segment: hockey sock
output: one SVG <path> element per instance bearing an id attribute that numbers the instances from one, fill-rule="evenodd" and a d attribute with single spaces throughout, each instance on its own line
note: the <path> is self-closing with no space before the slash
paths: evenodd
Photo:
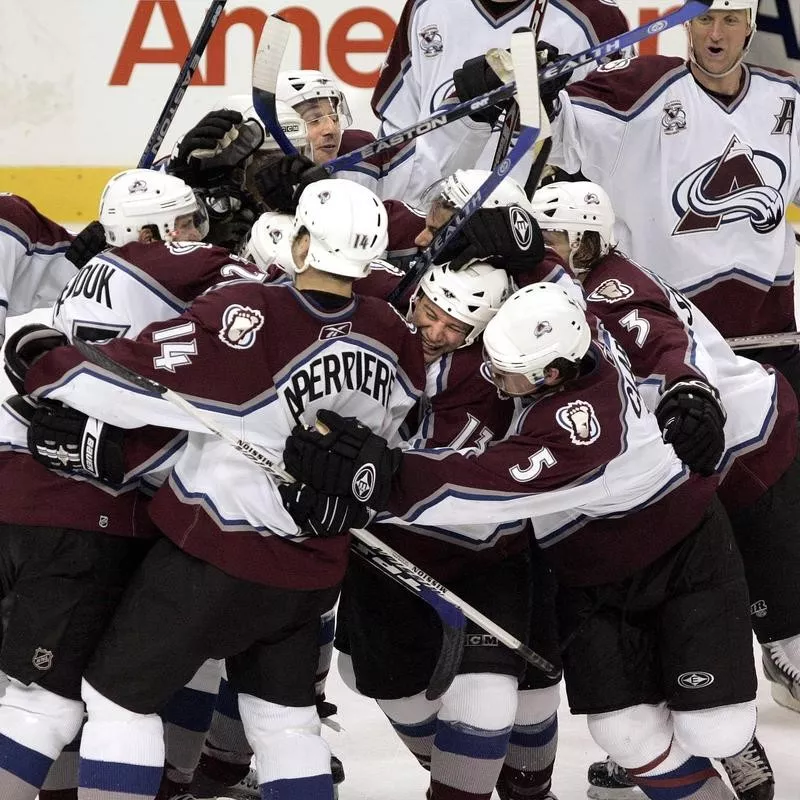
<path id="1" fill-rule="evenodd" d="M 162 720 L 157 714 L 138 714 L 118 705 L 95 689 L 84 679 L 82 693 L 88 716 L 84 728 L 80 750 L 79 795 L 80 800 L 96 800 L 101 796 L 109 796 L 117 800 L 152 800 L 157 794 L 162 775 L 165 756 Z"/>
<path id="2" fill-rule="evenodd" d="M 53 764 L 47 775 L 39 796 L 39 800 L 77 800 L 78 772 L 80 737 L 80 732 L 62 751 Z"/>
<path id="3" fill-rule="evenodd" d="M 199 772 L 211 779 L 226 786 L 233 786 L 248 774 L 252 755 L 252 750 L 246 738 L 238 707 L 238 696 L 224 677 L 220 684 L 210 729 L 203 750 L 198 767 Z"/>
<path id="4" fill-rule="evenodd" d="M 638 768 L 627 768 L 628 776 L 639 787 L 650 800 L 730 800 L 735 797 L 724 783 L 708 758 L 689 755 L 673 741 L 668 750 L 650 763 Z"/>
<path id="5" fill-rule="evenodd" d="M 501 800 L 532 800 L 546 795 L 550 788 L 557 747 L 558 735 L 557 709 L 560 701 L 559 685 L 545 688 L 518 691 L 518 706 L 507 753 L 497 785 L 497 790 Z"/>
<path id="6" fill-rule="evenodd" d="M 58 754 L 77 735 L 83 716 L 81 701 L 70 700 L 54 694 L 34 683 L 26 686 L 12 679 L 0 703 L 0 796 L 5 800 L 34 800 Z"/>
<path id="7" fill-rule="evenodd" d="M 517 704 L 517 680 L 511 676 L 488 674 L 458 675 L 443 697 L 443 704 L 438 716 L 431 761 L 431 800 L 489 800 L 497 782 L 507 751 Z"/>
<path id="8" fill-rule="evenodd" d="M 197 767 L 211 723 L 221 679 L 222 661 L 208 660 L 200 668 L 187 685 L 173 695 L 161 713 L 164 726 L 164 736 L 166 752 L 165 778 L 179 785 L 188 786 Z"/>
<path id="9" fill-rule="evenodd" d="M 333 800 L 333 784 L 330 765 L 331 752 L 320 734 L 321 725 L 315 706 L 303 707 L 282 706 L 245 694 L 239 694 L 239 706 L 247 737 L 252 744 L 256 758 L 256 768 L 263 800 Z"/>
<path id="10" fill-rule="evenodd" d="M 325 685 L 332 661 L 335 626 L 335 607 L 321 616 L 320 621 L 319 646 L 320 645 L 315 688 L 316 697 L 324 700 L 325 694 Z"/>
<path id="11" fill-rule="evenodd" d="M 430 701 L 425 698 L 424 692 L 410 697 L 389 700 L 383 699 L 377 700 L 378 705 L 386 716 L 399 737 L 423 768 L 430 770 L 432 749 L 437 723 L 437 715 L 441 708 L 441 700 Z"/>

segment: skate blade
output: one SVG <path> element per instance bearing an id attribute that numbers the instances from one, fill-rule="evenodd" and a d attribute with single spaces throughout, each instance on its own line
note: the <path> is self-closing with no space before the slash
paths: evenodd
<path id="1" fill-rule="evenodd" d="M 614 788 L 590 786 L 587 790 L 587 797 L 593 800 L 638 800 L 644 797 L 642 792 L 638 787 L 618 788 Z"/>

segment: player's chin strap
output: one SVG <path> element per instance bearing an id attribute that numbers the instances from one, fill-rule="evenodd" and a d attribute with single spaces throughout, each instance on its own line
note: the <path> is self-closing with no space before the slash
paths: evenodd
<path id="1" fill-rule="evenodd" d="M 427 603 L 437 612 L 443 628 L 443 639 L 438 661 L 426 691 L 427 699 L 436 699 L 446 691 L 457 674 L 463 650 L 467 618 L 526 661 L 553 679 L 561 674 L 552 664 L 452 592 L 368 531 L 361 529 L 352 529 L 351 533 L 355 540 L 350 547 L 354 552 Z M 153 380 L 140 375 L 109 357 L 102 348 L 76 338 L 72 343 L 85 359 L 103 370 L 148 393 L 159 396 L 202 424 L 210 433 L 226 441 L 235 449 L 278 481 L 290 483 L 295 481 L 289 473 L 259 447 L 239 438 L 230 430 L 217 424 L 209 415 L 196 408 L 180 394 Z"/>

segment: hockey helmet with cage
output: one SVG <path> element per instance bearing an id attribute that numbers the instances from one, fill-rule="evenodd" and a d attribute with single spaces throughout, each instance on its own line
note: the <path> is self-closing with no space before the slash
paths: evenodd
<path id="1" fill-rule="evenodd" d="M 328 77 L 318 70 L 302 70 L 281 71 L 278 76 L 276 90 L 276 98 L 286 103 L 300 113 L 302 104 L 311 101 L 321 99 L 330 99 L 332 106 L 339 117 L 342 128 L 349 127 L 352 123 L 352 117 L 347 100 L 334 80 Z"/>
<path id="2" fill-rule="evenodd" d="M 432 265 L 424 275 L 411 301 L 412 310 L 421 292 L 443 312 L 472 327 L 461 347 L 469 346 L 479 337 L 509 295 L 511 285 L 506 271 L 480 261 L 473 261 L 459 270 L 451 270 L 448 264 Z"/>
<path id="3" fill-rule="evenodd" d="M 346 277 L 361 278 L 369 274 L 371 262 L 383 254 L 388 244 L 388 217 L 383 203 L 371 190 L 352 181 L 341 179 L 323 179 L 307 186 L 300 196 L 294 222 L 293 239 L 305 229 L 310 237 L 309 248 L 304 265 L 295 269 L 299 273 L 310 267 L 322 271 Z"/>
<path id="4" fill-rule="evenodd" d="M 295 267 L 291 251 L 291 245 L 294 226 L 294 218 L 290 215 L 273 211 L 262 213 L 251 229 L 250 236 L 242 252 L 243 257 L 253 262 L 265 273 L 274 264 L 289 275 L 295 274 Z"/>
<path id="5" fill-rule="evenodd" d="M 571 250 L 575 252 L 579 247 L 584 233 L 591 231 L 598 233 L 601 243 L 601 256 L 607 254 L 616 243 L 614 232 L 616 218 L 610 198 L 605 190 L 597 184 L 587 181 L 561 181 L 548 184 L 540 188 L 534 193 L 531 203 L 532 208 L 531 212 L 542 231 L 563 231 L 567 233 Z"/>
<path id="6" fill-rule="evenodd" d="M 510 395 L 525 394 L 529 391 L 510 391 L 505 376 L 509 374 L 524 376 L 531 390 L 543 384 L 546 376 L 546 369 L 555 360 L 561 358 L 577 363 L 588 351 L 591 340 L 590 328 L 583 310 L 565 289 L 554 283 L 535 283 L 518 290 L 504 304 L 487 326 L 483 335 L 483 346 L 488 359 L 486 365 L 492 379 L 501 390 Z"/>
<path id="7" fill-rule="evenodd" d="M 469 199 L 491 174 L 489 170 L 475 169 L 460 169 L 445 178 L 435 183 L 423 193 L 420 205 L 424 208 L 429 207 L 434 201 L 439 200 L 457 209 L 462 209 Z M 516 204 L 530 212 L 530 203 L 523 188 L 515 179 L 506 176 L 483 203 L 482 208 L 505 207 Z"/>
<path id="8" fill-rule="evenodd" d="M 180 217 L 192 216 L 192 223 L 202 240 L 208 233 L 208 218 L 205 205 L 196 196 L 192 188 L 179 178 L 162 172 L 145 169 L 131 169 L 116 174 L 108 181 L 101 195 L 99 217 L 109 244 L 116 247 L 138 240 L 143 227 L 154 227 L 162 241 L 169 242 L 182 240 Z"/>

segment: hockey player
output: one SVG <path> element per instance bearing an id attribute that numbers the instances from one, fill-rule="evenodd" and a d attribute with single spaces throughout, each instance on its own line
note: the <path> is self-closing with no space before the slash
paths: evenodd
<path id="1" fill-rule="evenodd" d="M 0 548 L 2 595 L 13 597 L 0 656 L 0 666 L 13 680 L 0 706 L 0 796 L 9 800 L 34 799 L 55 756 L 73 739 L 83 719 L 80 685 L 82 671 L 127 580 L 158 532 L 148 518 L 146 495 L 186 437 L 160 428 L 142 432 L 127 444 L 128 463 L 121 457 L 122 432 L 101 424 L 84 434 L 82 447 L 60 448 L 53 442 L 29 440 L 28 422 L 35 410 L 24 398 L 14 397 L 2 405 L 0 470 L 6 489 L 0 498 Z M 29 365 L 44 350 L 75 337 L 94 339 L 136 334 L 152 320 L 169 318 L 207 287 L 230 277 L 227 268 L 259 277 L 251 266 L 232 263 L 227 252 L 195 244 L 206 231 L 204 210 L 189 187 L 177 178 L 146 170 L 131 170 L 112 177 L 104 190 L 99 210 L 105 237 L 118 246 L 92 261 L 70 279 L 55 299 L 53 328 L 37 325 L 23 327 L 7 341 L 6 372 L 19 389 Z M 61 470 L 51 473 L 27 454 L 28 447 L 40 445 Z M 62 429 L 81 432 L 82 421 L 65 415 Z M 115 475 L 112 487 L 96 480 L 101 469 Z M 70 465 L 83 468 L 82 474 L 72 481 L 64 470 Z"/>
<path id="2" fill-rule="evenodd" d="M 120 791 L 134 798 L 155 796 L 165 755 L 157 712 L 207 657 L 225 657 L 230 685 L 239 692 L 239 706 L 248 739 L 255 752 L 262 794 L 331 799 L 330 752 L 320 735 L 314 695 L 319 617 L 332 606 L 346 564 L 347 536 L 335 536 L 362 520 L 351 504 L 336 503 L 332 518 L 303 486 L 279 490 L 273 478 L 207 430 L 197 419 L 92 367 L 72 348 L 59 348 L 41 358 L 28 373 L 28 387 L 37 398 L 67 399 L 86 413 L 129 428 L 150 422 L 189 430 L 188 443 L 150 507 L 152 519 L 165 535 L 147 555 L 87 670 L 82 695 L 89 712 L 81 746 L 81 783 L 96 798 L 113 797 Z M 134 341 L 112 341 L 102 348 L 113 358 L 192 397 L 218 424 L 242 430 L 248 441 L 279 459 L 283 441 L 296 420 L 311 421 L 322 403 L 360 410 L 390 438 L 425 386 L 420 346 L 407 323 L 381 301 L 352 297 L 352 282 L 386 246 L 386 221 L 380 201 L 369 191 L 350 182 L 333 180 L 315 184 L 300 198 L 292 247 L 297 265 L 296 287 L 267 286 L 247 279 L 205 294 L 179 318 L 150 326 Z M 266 328 L 293 334 L 277 339 L 266 335 Z"/>
<path id="3" fill-rule="evenodd" d="M 709 11 L 688 23 L 689 60 L 651 55 L 607 65 L 559 94 L 550 161 L 572 173 L 578 170 L 608 191 L 617 214 L 616 234 L 622 249 L 690 297 L 725 337 L 796 330 L 793 303 L 795 248 L 794 233 L 784 211 L 800 192 L 800 132 L 794 116 L 800 88 L 797 78 L 782 72 L 749 65 L 743 61 L 755 28 L 757 0 L 714 0 Z M 800 351 L 795 347 L 748 351 L 748 357 L 777 366 L 800 393 Z"/>
<path id="4" fill-rule="evenodd" d="M 517 27 L 530 27 L 532 14 L 540 4 L 529 0 L 476 0 L 466 3 L 461 0 L 407 0 L 404 7 L 372 98 L 373 111 L 381 120 L 380 136 L 386 136 L 437 113 L 453 93 L 453 74 L 466 58 L 483 54 L 492 47 L 508 48 L 512 33 Z M 389 171 L 383 175 L 381 191 L 383 197 L 400 198 L 416 206 L 427 187 L 461 167 L 490 167 L 497 137 L 492 138 L 483 153 L 475 150 L 472 160 L 463 160 L 462 148 L 468 148 L 473 153 L 470 140 L 475 138 L 475 125 L 451 125 L 428 133 L 410 143 L 394 154 Z M 624 16 L 611 0 L 560 0 L 546 4 L 540 39 L 551 43 L 563 52 L 576 53 L 629 29 Z M 523 183 L 531 162 L 525 160 L 514 174 Z M 487 108 L 492 122 L 497 121 L 499 110 Z"/>
<path id="5" fill-rule="evenodd" d="M 735 354 L 705 316 L 690 300 L 648 271 L 633 263 L 616 249 L 613 231 L 615 219 L 609 197 L 596 183 L 554 183 L 538 190 L 532 200 L 534 214 L 548 242 L 572 265 L 583 282 L 588 306 L 626 349 L 648 406 L 661 419 L 665 437 L 688 466 L 708 473 L 717 468 L 723 478 L 719 494 L 728 511 L 748 580 L 753 628 L 763 648 L 766 673 L 779 679 L 775 685 L 788 701 L 800 692 L 792 674 L 800 671 L 800 618 L 796 610 L 796 576 L 800 570 L 800 552 L 797 548 L 797 520 L 787 509 L 800 490 L 796 424 L 798 403 L 785 377 Z M 771 767 L 757 740 L 740 755 L 722 761 L 740 798 L 771 798 L 774 786 Z M 720 401 L 728 417 L 724 421 L 718 411 Z M 589 791 L 592 797 L 602 791 L 602 786 Z"/>
<path id="6" fill-rule="evenodd" d="M 621 763 L 633 764 L 646 794 L 654 798 L 726 798 L 732 796 L 708 760 L 739 753 L 751 739 L 755 724 L 755 677 L 750 650 L 747 592 L 743 568 L 726 516 L 714 494 L 716 480 L 691 475 L 663 439 L 656 418 L 647 411 L 621 348 L 594 318 L 588 319 L 566 291 L 552 284 L 533 284 L 513 294 L 483 332 L 487 374 L 502 392 L 520 399 L 507 437 L 478 454 L 452 450 L 381 450 L 379 441 L 336 414 L 319 413 L 328 433 L 296 427 L 284 450 L 285 465 L 299 480 L 309 480 L 321 491 L 350 494 L 348 478 L 368 464 L 378 469 L 370 504 L 412 524 L 461 524 L 477 518 L 497 522 L 531 515 L 537 540 L 559 580 L 559 624 L 569 645 L 564 653 L 565 678 L 572 712 L 587 714 L 591 736 Z M 359 453 L 343 446 L 355 436 L 363 444 Z"/>

